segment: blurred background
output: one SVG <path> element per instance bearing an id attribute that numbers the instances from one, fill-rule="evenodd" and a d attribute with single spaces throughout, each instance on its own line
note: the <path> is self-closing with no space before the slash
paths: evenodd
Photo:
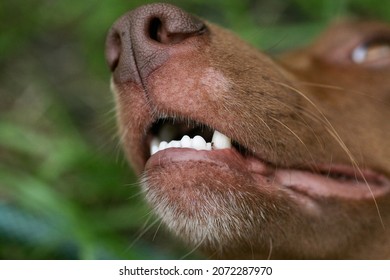
<path id="1" fill-rule="evenodd" d="M 169 234 L 150 212 L 141 195 L 137 182 L 121 151 L 117 138 L 113 97 L 109 91 L 109 72 L 104 59 L 104 45 L 106 32 L 115 20 L 128 10 L 151 1 L 131 0 L 100 1 L 96 0 L 1 0 L 0 8 L 0 259 L 163 259 L 194 258 L 198 257 Z M 332 20 L 339 17 L 360 17 L 390 20 L 390 1 L 376 0 L 290 0 L 235 0 L 193 0 L 189 1 L 168 1 L 188 11 L 233 30 L 246 40 L 272 54 L 308 43 Z"/>

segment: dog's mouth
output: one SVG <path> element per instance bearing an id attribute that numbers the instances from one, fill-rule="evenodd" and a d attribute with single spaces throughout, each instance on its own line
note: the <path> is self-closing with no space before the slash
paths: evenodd
<path id="1" fill-rule="evenodd" d="M 172 164 L 183 164 L 191 162 L 201 162 L 206 164 L 222 166 L 225 172 L 239 172 L 245 175 L 249 174 L 257 183 L 258 187 L 264 187 L 265 182 L 277 187 L 292 191 L 295 195 L 313 198 L 335 197 L 353 199 L 370 199 L 381 196 L 390 190 L 390 182 L 385 176 L 368 169 L 362 169 L 352 165 L 332 164 L 319 163 L 306 168 L 279 167 L 253 153 L 251 148 L 243 145 L 231 137 L 208 125 L 189 119 L 165 118 L 158 118 L 150 127 L 144 141 L 147 148 L 144 153 L 146 165 L 146 171 L 153 168 L 168 166 Z"/>
<path id="2" fill-rule="evenodd" d="M 248 153 L 246 148 L 222 133 L 205 124 L 199 123 L 192 120 L 180 121 L 169 118 L 160 118 L 151 126 L 149 136 L 147 142 L 149 145 L 150 156 L 151 156 L 158 152 L 172 148 L 180 148 L 191 149 L 199 151 L 209 151 L 227 149 L 234 149 L 240 152 L 243 156 Z"/>

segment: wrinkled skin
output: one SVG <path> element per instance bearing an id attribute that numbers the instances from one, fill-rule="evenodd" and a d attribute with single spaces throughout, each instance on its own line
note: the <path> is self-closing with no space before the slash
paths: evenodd
<path id="1" fill-rule="evenodd" d="M 163 3 L 141 7 L 125 15 L 114 24 L 108 35 L 106 57 L 113 73 L 112 88 L 115 93 L 121 139 L 126 153 L 133 167 L 141 177 L 142 187 L 151 206 L 171 231 L 188 243 L 190 248 L 198 247 L 208 258 L 325 258 L 390 259 L 390 109 L 390 25 L 373 22 L 343 22 L 332 26 L 310 46 L 272 58 L 245 43 L 229 31 L 189 15 L 177 8 Z M 192 121 L 221 132 L 243 147 L 245 153 L 235 148 L 209 151 L 199 151 L 192 149 L 167 149 L 150 156 L 151 127 L 161 118 L 184 122 Z M 351 59 L 353 49 L 365 45 L 370 52 L 365 61 L 357 63 Z"/>

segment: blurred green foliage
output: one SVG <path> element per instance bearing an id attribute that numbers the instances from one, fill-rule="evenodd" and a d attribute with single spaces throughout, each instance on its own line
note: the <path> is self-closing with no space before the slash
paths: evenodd
<path id="1" fill-rule="evenodd" d="M 160 225 L 144 202 L 134 175 L 124 159 L 117 139 L 113 98 L 109 92 L 109 73 L 104 60 L 104 44 L 106 32 L 115 19 L 128 10 L 151 1 L 133 0 L 95 1 L 5 0 L 0 3 L 0 235 L 0 259 L 150 259 L 197 258 L 194 254 L 185 255 L 192 250 L 178 244 Z M 248 41 L 270 52 L 275 52 L 307 43 L 328 23 L 336 17 L 358 16 L 390 20 L 390 2 L 377 0 L 323 0 L 319 1 L 303 0 L 265 0 L 261 1 L 247 0 L 194 0 L 190 1 L 170 1 L 186 10 L 231 29 Z"/>

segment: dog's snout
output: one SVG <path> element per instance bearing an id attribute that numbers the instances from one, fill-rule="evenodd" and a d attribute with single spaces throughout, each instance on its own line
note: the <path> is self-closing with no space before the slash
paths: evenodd
<path id="1" fill-rule="evenodd" d="M 204 33 L 206 29 L 204 23 L 200 20 L 178 8 L 167 4 L 154 4 L 141 7 L 121 17 L 113 26 L 109 32 L 106 43 L 106 59 L 109 66 L 116 76 L 120 81 L 129 80 L 137 81 L 146 77 L 152 71 L 164 63 L 168 57 L 171 49 L 176 48 L 187 39 Z"/>

